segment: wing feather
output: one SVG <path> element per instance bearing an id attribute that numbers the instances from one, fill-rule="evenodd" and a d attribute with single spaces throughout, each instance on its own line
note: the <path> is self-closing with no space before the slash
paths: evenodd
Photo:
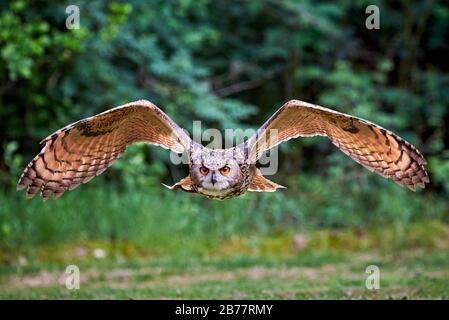
<path id="1" fill-rule="evenodd" d="M 145 142 L 181 153 L 190 148 L 190 138 L 176 123 L 157 107 L 148 101 L 142 100 L 120 106 L 92 117 L 80 120 L 57 131 L 42 141 L 43 147 L 39 154 L 27 165 L 19 180 L 17 189 L 27 189 L 27 197 L 32 198 L 40 191 L 44 200 L 53 195 L 58 198 L 67 190 L 72 190 L 81 184 L 89 181 L 106 170 L 116 159 L 122 155 L 128 145 L 137 142 Z"/>
<path id="2" fill-rule="evenodd" d="M 414 191 L 416 185 L 422 188 L 430 181 L 425 168 L 426 161 L 422 155 L 415 147 L 392 132 L 366 120 L 298 100 L 292 100 L 283 105 L 256 133 L 247 143 L 249 150 L 249 160 L 254 163 L 266 151 L 282 142 L 301 136 L 326 136 L 343 152 L 366 168 L 394 181 L 400 185 L 405 185 Z"/>

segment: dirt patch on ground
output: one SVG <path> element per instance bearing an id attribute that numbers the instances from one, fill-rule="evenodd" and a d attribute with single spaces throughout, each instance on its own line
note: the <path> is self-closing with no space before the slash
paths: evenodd
<path id="1" fill-rule="evenodd" d="M 376 292 L 366 292 L 364 284 L 367 276 L 365 269 L 369 264 L 380 262 L 382 280 L 389 284 L 388 296 L 393 298 L 412 297 L 421 293 L 414 287 L 405 288 L 395 287 L 399 284 L 398 279 L 449 279 L 449 270 L 438 265 L 425 267 L 419 264 L 408 265 L 408 261 L 413 261 L 426 252 L 411 252 L 403 251 L 400 256 L 387 254 L 358 254 L 342 262 L 311 267 L 280 264 L 276 266 L 256 265 L 245 267 L 227 268 L 205 265 L 200 262 L 185 268 L 175 264 L 148 267 L 143 264 L 139 267 L 125 268 L 96 268 L 82 269 L 80 275 L 80 285 L 87 290 L 94 289 L 115 289 L 119 292 L 131 289 L 149 289 L 162 294 L 159 298 L 171 293 L 171 289 L 187 292 L 191 289 L 196 290 L 204 284 L 221 287 L 233 282 L 252 282 L 257 289 L 257 294 L 272 297 L 324 297 L 332 290 L 337 291 L 339 296 L 350 298 L 358 298 L 362 297 L 377 298 Z M 0 291 L 12 289 L 19 292 L 32 288 L 43 289 L 52 288 L 65 290 L 65 284 L 68 276 L 62 269 L 61 272 L 49 271 L 44 271 L 34 274 L 6 276 L 0 280 Z M 243 285 L 242 289 L 233 290 L 233 298 L 240 296 L 245 299 L 255 293 L 245 291 L 247 287 Z M 279 287 L 268 285 L 271 283 L 280 283 Z"/>
<path id="2" fill-rule="evenodd" d="M 177 273 L 165 274 L 164 268 L 160 267 L 148 268 L 121 268 L 109 270 L 101 270 L 93 268 L 85 271 L 80 271 L 80 284 L 87 284 L 91 287 L 98 285 L 104 285 L 105 281 L 112 288 L 125 288 L 132 284 L 135 287 L 143 287 L 165 285 L 175 285 L 182 286 L 211 281 L 230 281 L 242 279 L 246 279 L 259 280 L 267 278 L 289 279 L 296 280 L 304 279 L 313 280 L 318 280 L 325 275 L 330 276 L 335 276 L 337 272 L 341 271 L 345 268 L 341 265 L 325 265 L 316 268 L 308 267 L 251 267 L 239 268 L 228 271 L 218 271 L 212 268 L 195 268 Z M 42 271 L 36 274 L 20 276 L 13 276 L 3 279 L 2 286 L 13 287 L 17 289 L 64 286 L 69 275 L 64 272 L 54 272 Z"/>

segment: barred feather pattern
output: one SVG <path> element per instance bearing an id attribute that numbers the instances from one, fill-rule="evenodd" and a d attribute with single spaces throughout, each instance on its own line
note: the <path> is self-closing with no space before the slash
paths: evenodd
<path id="1" fill-rule="evenodd" d="M 366 120 L 298 100 L 291 100 L 285 104 L 266 122 L 248 142 L 249 154 L 249 160 L 253 163 L 259 159 L 262 153 L 280 143 L 296 137 L 313 136 L 327 136 L 335 146 L 354 160 L 368 169 L 394 181 L 401 186 L 405 185 L 414 192 L 416 185 L 425 189 L 425 184 L 430 182 L 425 167 L 426 162 L 422 154 L 412 145 L 394 133 Z"/>
<path id="2" fill-rule="evenodd" d="M 82 183 L 86 183 L 106 170 L 118 158 L 122 155 L 128 145 L 137 142 L 145 142 L 181 153 L 189 147 L 190 139 L 170 118 L 157 107 L 148 101 L 140 100 L 109 110 L 98 115 L 75 122 L 57 131 L 42 141 L 43 147 L 39 154 L 27 165 L 18 182 L 18 190 L 27 188 L 27 197 L 31 198 L 40 192 L 43 199 L 47 199 L 52 195 L 56 198 L 60 197 L 65 191 L 74 189 Z"/>

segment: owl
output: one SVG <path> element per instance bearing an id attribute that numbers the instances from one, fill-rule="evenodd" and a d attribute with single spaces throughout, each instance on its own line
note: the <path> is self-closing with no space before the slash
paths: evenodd
<path id="1" fill-rule="evenodd" d="M 39 191 L 44 201 L 53 195 L 57 199 L 66 191 L 73 189 L 105 171 L 118 158 L 122 155 L 128 145 L 139 142 L 144 142 L 187 155 L 189 174 L 183 179 L 171 186 L 165 186 L 170 189 L 200 194 L 212 199 L 225 199 L 238 196 L 246 192 L 272 192 L 283 187 L 263 176 L 256 164 L 263 154 L 280 143 L 296 137 L 326 136 L 339 149 L 364 167 L 413 190 L 416 186 L 424 188 L 429 179 L 425 166 L 426 162 L 423 156 L 415 147 L 392 132 L 363 119 L 298 100 L 290 100 L 280 108 L 258 129 L 254 135 L 242 143 L 227 149 L 210 149 L 191 139 L 188 134 L 160 109 L 149 101 L 141 100 L 117 107 L 92 117 L 80 120 L 57 131 L 46 138 L 41 142 L 43 146 L 39 154 L 27 165 L 18 182 L 18 190 L 27 189 L 27 197 L 31 198 Z"/>

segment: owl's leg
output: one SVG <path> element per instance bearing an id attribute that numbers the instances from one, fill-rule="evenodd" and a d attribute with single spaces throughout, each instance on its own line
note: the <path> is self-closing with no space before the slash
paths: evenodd
<path id="1" fill-rule="evenodd" d="M 183 191 L 190 192 L 196 192 L 192 186 L 192 181 L 189 175 L 176 183 L 172 186 L 168 186 L 168 185 L 162 183 L 162 185 L 166 187 L 171 190 L 182 189 Z"/>
<path id="2" fill-rule="evenodd" d="M 277 184 L 261 175 L 259 170 L 257 170 L 256 174 L 253 178 L 249 186 L 247 191 L 256 192 L 273 192 L 280 188 L 287 188 L 283 186 L 278 184 Z"/>

